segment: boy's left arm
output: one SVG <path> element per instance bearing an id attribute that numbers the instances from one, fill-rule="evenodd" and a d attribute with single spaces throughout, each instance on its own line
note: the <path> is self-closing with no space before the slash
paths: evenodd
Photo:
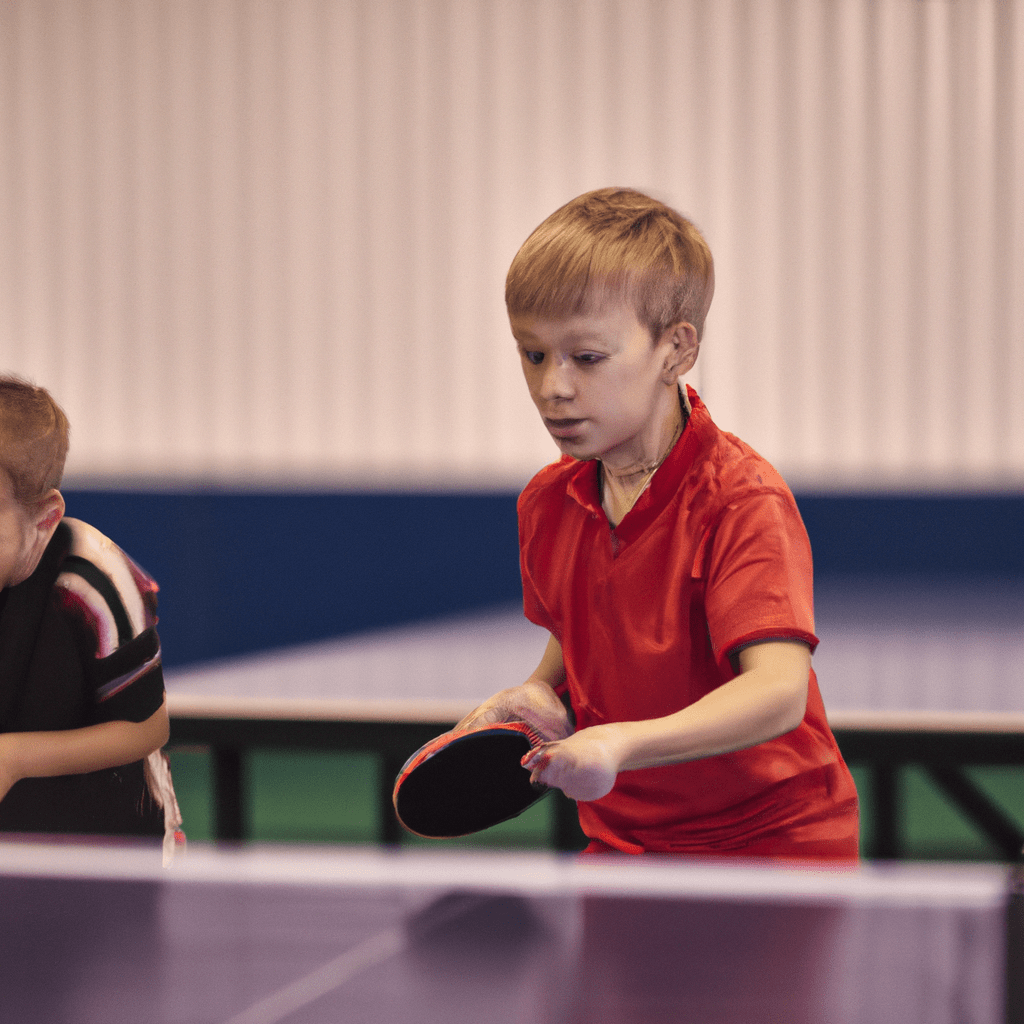
<path id="1" fill-rule="evenodd" d="M 0 733 L 0 801 L 12 786 L 23 778 L 80 774 L 118 766 L 138 761 L 165 744 L 169 736 L 169 721 L 165 700 L 158 710 L 141 722 L 120 720 L 108 721 L 68 730 L 42 732 Z"/>
<path id="2" fill-rule="evenodd" d="M 599 799 L 612 789 L 618 772 L 684 762 L 751 747 L 791 731 L 801 723 L 806 710 L 811 660 L 809 645 L 799 640 L 770 640 L 747 646 L 738 653 L 739 674 L 686 708 L 663 718 L 640 721 L 610 723 L 583 729 L 565 739 L 538 746 L 523 759 L 524 766 L 532 770 L 531 780 L 562 789 L 571 799 L 587 801 Z"/>

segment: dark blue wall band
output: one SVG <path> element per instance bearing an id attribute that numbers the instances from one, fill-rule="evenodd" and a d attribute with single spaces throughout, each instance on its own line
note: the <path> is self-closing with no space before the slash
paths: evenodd
<path id="1" fill-rule="evenodd" d="M 800 495 L 796 498 L 812 543 L 816 575 L 854 574 L 1024 577 L 1024 495 L 1008 494 L 934 495 Z"/>
<path id="2" fill-rule="evenodd" d="M 88 521 L 116 541 L 160 582 L 160 627 L 165 664 L 174 665 L 235 655 L 520 601 L 515 494 L 275 493 L 177 493 L 66 491 L 68 514 Z M 806 495 L 797 497 L 814 549 L 816 574 L 914 575 L 1024 577 L 1024 495 L 950 496 L 886 496 Z"/>

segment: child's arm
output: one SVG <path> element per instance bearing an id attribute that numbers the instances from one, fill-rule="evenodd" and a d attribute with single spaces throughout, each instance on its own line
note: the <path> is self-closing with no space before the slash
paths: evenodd
<path id="1" fill-rule="evenodd" d="M 739 654 L 740 673 L 693 704 L 667 717 L 642 721 L 610 723 L 584 729 L 563 740 L 539 746 L 524 758 L 524 765 L 532 770 L 531 780 L 561 789 L 575 800 L 596 800 L 610 792 L 620 771 L 674 764 L 747 748 L 789 732 L 800 724 L 806 711 L 811 655 L 807 645 L 798 641 L 768 641 L 745 648 Z"/>
<path id="2" fill-rule="evenodd" d="M 460 729 L 512 721 L 525 721 L 543 736 L 555 740 L 569 736 L 573 732 L 566 709 L 554 690 L 566 679 L 561 647 L 554 636 L 550 636 L 539 665 L 524 684 L 501 691 L 465 717 L 455 728 Z"/>
<path id="3" fill-rule="evenodd" d="M 169 736 L 169 721 L 165 701 L 157 711 L 142 722 L 110 721 L 74 729 L 42 732 L 0 733 L 0 801 L 16 782 L 23 778 L 80 774 L 131 763 L 145 757 L 165 744 Z"/>

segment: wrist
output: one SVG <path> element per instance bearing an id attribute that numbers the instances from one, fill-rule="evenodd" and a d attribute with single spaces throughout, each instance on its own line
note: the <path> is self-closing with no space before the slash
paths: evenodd
<path id="1" fill-rule="evenodd" d="M 545 682 L 537 679 L 531 678 L 510 692 L 517 692 L 534 702 L 538 700 L 545 702 L 558 699 L 552 687 Z"/>
<path id="2" fill-rule="evenodd" d="M 17 733 L 0 733 L 0 774 L 9 787 L 24 777 L 25 771 L 23 763 L 21 736 Z"/>
<path id="3" fill-rule="evenodd" d="M 621 772 L 646 767 L 641 756 L 640 741 L 642 737 L 638 728 L 639 723 L 631 722 L 614 722 L 597 727 L 603 730 L 609 730 L 606 742 L 608 749 L 609 763 L 614 765 L 616 771 Z"/>
<path id="4" fill-rule="evenodd" d="M 617 774 L 622 771 L 627 769 L 631 751 L 629 723 L 614 722 L 591 727 L 588 731 L 592 740 L 598 744 L 602 752 L 602 759 L 607 769 Z"/>

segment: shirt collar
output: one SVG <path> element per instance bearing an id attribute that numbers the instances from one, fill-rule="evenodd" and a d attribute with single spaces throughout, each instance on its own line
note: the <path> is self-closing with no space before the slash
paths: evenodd
<path id="1" fill-rule="evenodd" d="M 696 392 L 687 385 L 686 390 L 691 409 L 687 424 L 680 437 L 632 508 L 614 530 L 620 542 L 627 542 L 640 533 L 660 512 L 676 492 L 681 481 L 695 458 L 708 413 Z M 567 483 L 567 493 L 586 510 L 608 520 L 600 501 L 599 484 L 599 459 L 582 461 Z"/>

